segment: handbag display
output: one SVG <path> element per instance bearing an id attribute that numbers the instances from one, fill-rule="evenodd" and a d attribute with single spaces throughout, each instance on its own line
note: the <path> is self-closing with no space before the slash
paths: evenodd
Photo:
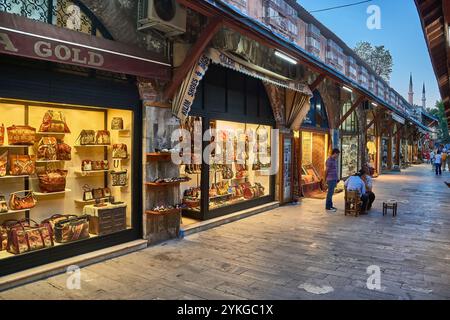
<path id="1" fill-rule="evenodd" d="M 54 238 L 56 243 L 66 243 L 86 239 L 90 237 L 89 232 L 89 223 L 88 216 L 83 216 L 79 217 L 76 215 L 61 215 L 57 214 L 47 219 L 42 222 L 43 225 L 47 225 L 51 228 L 52 234 Z"/>
<path id="2" fill-rule="evenodd" d="M 83 160 L 82 163 L 82 171 L 92 171 L 93 169 L 92 165 L 92 161 L 90 160 Z"/>
<path id="3" fill-rule="evenodd" d="M 0 155 L 0 177 L 2 177 L 6 176 L 7 172 L 8 157 L 8 153 L 7 151 Z"/>
<path id="4" fill-rule="evenodd" d="M 234 175 L 232 168 L 229 166 L 224 166 L 222 170 L 222 175 L 223 179 L 231 179 L 235 176 Z"/>
<path id="5" fill-rule="evenodd" d="M 13 125 L 13 126 L 7 128 L 8 137 L 8 141 L 9 145 L 32 145 L 35 143 L 36 137 L 36 129 L 30 126 L 25 125 L 21 126 L 17 126 Z"/>
<path id="6" fill-rule="evenodd" d="M 112 186 L 126 186 L 128 182 L 128 175 L 126 170 L 124 171 L 113 171 L 111 172 L 112 182 Z"/>
<path id="7" fill-rule="evenodd" d="M 5 196 L 4 195 L 0 195 L 0 213 L 7 213 L 9 211 Z"/>
<path id="8" fill-rule="evenodd" d="M 9 157 L 10 175 L 14 176 L 27 175 L 31 175 L 35 173 L 35 156 L 27 155 L 10 155 Z"/>
<path id="9" fill-rule="evenodd" d="M 92 170 L 97 171 L 105 170 L 109 170 L 109 164 L 108 160 L 101 160 L 97 161 L 91 161 Z"/>
<path id="10" fill-rule="evenodd" d="M 9 204 L 9 208 L 14 211 L 31 209 L 35 207 L 37 203 L 37 200 L 31 190 L 26 190 L 24 191 L 14 192 L 10 194 Z M 17 195 L 20 193 L 25 193 L 25 196 L 21 196 Z"/>
<path id="11" fill-rule="evenodd" d="M 65 191 L 66 183 L 66 179 L 68 172 L 67 170 L 61 170 L 52 170 L 38 175 L 39 183 L 39 187 L 42 193 L 49 193 L 60 192 Z"/>
<path id="12" fill-rule="evenodd" d="M 36 155 L 37 153 L 37 160 L 40 161 L 48 161 L 57 160 L 57 139 L 54 137 L 42 137 L 38 144 L 37 150 Z"/>
<path id="13" fill-rule="evenodd" d="M 57 160 L 68 161 L 72 160 L 71 159 L 71 150 L 72 148 L 67 144 L 63 142 L 58 142 L 57 147 Z"/>
<path id="14" fill-rule="evenodd" d="M 82 130 L 80 134 L 79 139 L 80 145 L 95 145 L 96 143 L 96 132 L 93 130 Z"/>
<path id="15" fill-rule="evenodd" d="M 111 143 L 111 141 L 110 132 L 106 130 L 101 130 L 97 131 L 95 139 L 95 144 L 100 145 L 110 145 Z"/>
<path id="16" fill-rule="evenodd" d="M 0 145 L 1 147 L 4 143 L 5 129 L 4 124 L 3 123 L 0 127 Z"/>
<path id="17" fill-rule="evenodd" d="M 122 118 L 120 117 L 114 117 L 111 122 L 111 129 L 114 130 L 123 130 L 124 128 L 124 123 Z"/>
<path id="18" fill-rule="evenodd" d="M 66 123 L 66 120 L 64 115 L 63 112 L 59 111 L 48 110 L 45 114 L 39 131 L 42 132 L 47 132 L 66 133 L 70 133 L 70 131 Z"/>
<path id="19" fill-rule="evenodd" d="M 117 159 L 127 159 L 128 157 L 127 145 L 125 144 L 114 144 L 113 147 L 112 154 L 112 158 Z"/>
<path id="20" fill-rule="evenodd" d="M 42 225 L 38 225 L 34 220 L 22 220 L 11 226 L 10 226 L 8 231 L 7 250 L 9 253 L 18 254 L 37 250 L 47 248 L 54 246 L 52 232 L 49 225 L 46 224 Z"/>

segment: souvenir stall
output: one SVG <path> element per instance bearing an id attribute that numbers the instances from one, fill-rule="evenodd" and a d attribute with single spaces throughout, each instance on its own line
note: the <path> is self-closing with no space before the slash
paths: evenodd
<path id="1" fill-rule="evenodd" d="M 353 112 L 343 123 L 340 128 L 341 134 L 341 177 L 344 179 L 356 173 L 361 165 L 360 163 L 359 140 L 359 131 L 360 133 L 356 112 Z M 349 102 L 344 104 L 341 112 L 341 116 L 345 115 L 351 108 L 352 106 L 351 102 Z"/>

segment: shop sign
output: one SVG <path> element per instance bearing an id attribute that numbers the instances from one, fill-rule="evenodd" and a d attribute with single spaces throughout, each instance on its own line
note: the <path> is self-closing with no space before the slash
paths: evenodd
<path id="1" fill-rule="evenodd" d="M 114 72 L 152 78 L 170 80 L 170 65 L 165 63 L 149 59 L 144 52 L 110 40 L 96 37 L 34 21 L 22 17 L 0 12 L 0 53 L 48 61 L 104 70 Z"/>

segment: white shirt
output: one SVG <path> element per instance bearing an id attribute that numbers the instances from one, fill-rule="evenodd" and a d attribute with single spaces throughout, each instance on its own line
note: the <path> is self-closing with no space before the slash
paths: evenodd
<path id="1" fill-rule="evenodd" d="M 345 185 L 348 191 L 359 191 L 361 195 L 367 194 L 366 193 L 366 189 L 364 181 L 358 176 L 352 176 L 346 180 Z"/>
<path id="2" fill-rule="evenodd" d="M 437 154 L 435 157 L 435 164 L 441 164 L 442 157 L 441 154 Z"/>
<path id="3" fill-rule="evenodd" d="M 374 188 L 373 187 L 373 181 L 372 177 L 371 177 L 368 175 L 365 176 L 367 187 L 370 189 Z"/>

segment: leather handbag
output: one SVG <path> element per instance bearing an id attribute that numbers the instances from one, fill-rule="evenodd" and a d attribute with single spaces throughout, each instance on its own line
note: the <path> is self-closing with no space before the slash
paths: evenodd
<path id="1" fill-rule="evenodd" d="M 37 203 L 37 200 L 31 190 L 26 190 L 24 191 L 14 192 L 10 194 L 9 205 L 10 209 L 15 211 L 22 210 L 26 210 L 31 209 L 35 207 Z M 25 196 L 21 196 L 17 195 L 20 193 L 25 193 Z"/>
<path id="2" fill-rule="evenodd" d="M 42 222 L 43 225 L 47 225 L 51 228 L 52 234 L 54 238 L 56 243 L 66 243 L 89 238 L 89 223 L 88 216 L 83 216 L 79 217 L 76 215 L 63 215 L 57 214 L 47 219 Z"/>
<path id="3" fill-rule="evenodd" d="M 112 182 L 112 186 L 127 186 L 128 180 L 128 175 L 126 170 L 124 171 L 113 171 L 111 172 Z"/>
<path id="4" fill-rule="evenodd" d="M 44 173 L 38 175 L 39 183 L 39 187 L 42 193 L 49 193 L 60 192 L 65 191 L 66 184 L 66 180 L 68 172 L 67 170 L 61 170 L 51 170 Z"/>
<path id="5" fill-rule="evenodd" d="M 57 145 L 57 160 L 70 161 L 71 159 L 71 147 L 67 144 L 63 142 L 59 142 Z"/>
<path id="6" fill-rule="evenodd" d="M 109 170 L 109 164 L 108 160 L 101 160 L 97 161 L 93 161 L 91 162 L 92 168 L 92 170 L 96 171 L 105 170 Z"/>
<path id="7" fill-rule="evenodd" d="M 7 172 L 8 157 L 8 153 L 7 151 L 0 155 L 0 177 L 2 177 L 6 176 Z"/>
<path id="8" fill-rule="evenodd" d="M 114 144 L 113 147 L 112 154 L 112 158 L 117 159 L 127 159 L 128 157 L 127 145 L 125 144 Z"/>
<path id="9" fill-rule="evenodd" d="M 96 132 L 95 143 L 98 145 L 110 145 L 111 143 L 110 132 L 106 130 L 100 130 Z"/>
<path id="10" fill-rule="evenodd" d="M 9 158 L 10 174 L 14 176 L 27 175 L 31 175 L 35 173 L 35 156 L 25 155 L 10 155 Z"/>
<path id="11" fill-rule="evenodd" d="M 47 132 L 66 133 L 70 133 L 70 131 L 66 123 L 66 120 L 64 115 L 63 112 L 59 111 L 48 110 L 45 114 L 39 131 L 42 132 Z"/>
<path id="12" fill-rule="evenodd" d="M 121 117 L 113 117 L 113 118 L 111 122 L 111 129 L 114 130 L 122 130 L 124 129 L 124 125 L 123 120 Z"/>
<path id="13" fill-rule="evenodd" d="M 93 170 L 92 161 L 90 160 L 83 160 L 82 163 L 82 171 L 91 171 Z"/>
<path id="14" fill-rule="evenodd" d="M 7 128 L 8 136 L 8 143 L 11 145 L 32 145 L 35 143 L 36 137 L 36 129 L 32 127 L 27 125 L 17 126 L 13 125 L 13 126 Z"/>
<path id="15" fill-rule="evenodd" d="M 90 237 L 89 230 L 89 216 L 85 215 L 86 216 L 72 216 L 67 218 L 63 220 L 58 220 L 54 225 L 53 233 L 56 243 L 67 243 L 81 240 L 86 239 Z"/>
<path id="16" fill-rule="evenodd" d="M 46 161 L 57 160 L 57 139 L 54 137 L 42 137 L 38 144 L 37 152 L 37 160 L 40 161 Z"/>
<path id="17" fill-rule="evenodd" d="M 4 124 L 3 123 L 0 127 L 0 145 L 1 147 L 4 143 L 5 129 Z"/>
<path id="18" fill-rule="evenodd" d="M 96 134 L 94 130 L 82 130 L 79 137 L 80 145 L 95 145 L 96 143 Z"/>
<path id="19" fill-rule="evenodd" d="M 19 254 L 46 248 L 54 246 L 52 232 L 49 225 L 38 225 L 35 221 L 26 219 L 17 222 L 17 223 L 9 227 L 7 245 L 7 252 L 14 254 Z"/>

